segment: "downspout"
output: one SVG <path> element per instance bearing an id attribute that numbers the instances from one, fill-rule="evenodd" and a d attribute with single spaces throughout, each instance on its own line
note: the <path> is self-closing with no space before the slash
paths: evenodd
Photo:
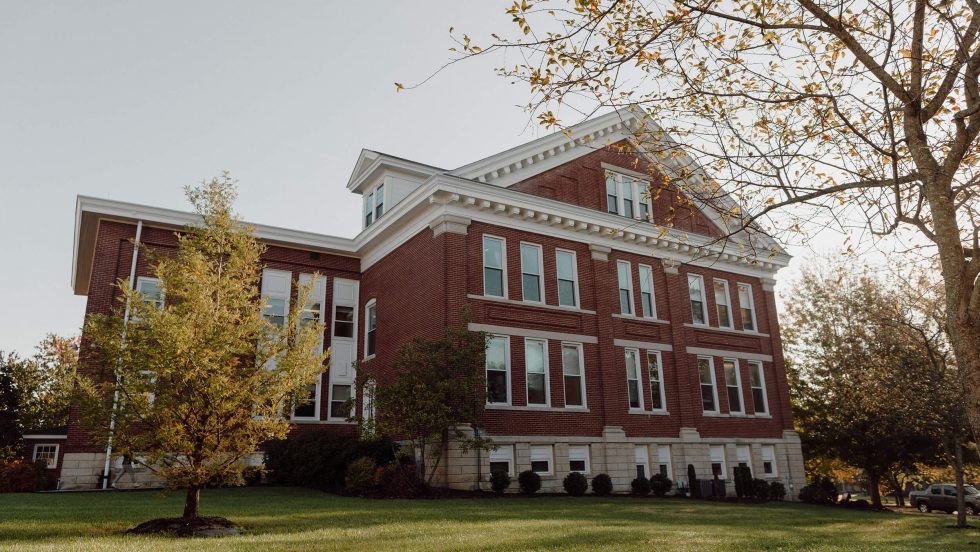
<path id="1" fill-rule="evenodd" d="M 105 457 L 102 479 L 102 489 L 104 490 L 108 488 L 116 415 L 119 398 L 119 375 L 118 368 L 115 372 L 115 385 Z M 133 250 L 129 280 L 130 291 L 133 291 L 135 284 L 136 271 L 142 227 L 142 220 L 138 220 L 135 238 L 133 245 Z M 122 336 L 122 345 L 125 346 L 128 325 L 130 314 L 131 293 L 127 298 L 125 305 Z"/>

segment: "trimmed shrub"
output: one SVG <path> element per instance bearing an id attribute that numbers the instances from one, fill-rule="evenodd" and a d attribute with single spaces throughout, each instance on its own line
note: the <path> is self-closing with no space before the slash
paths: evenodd
<path id="1" fill-rule="evenodd" d="M 372 491 L 377 487 L 378 481 L 378 470 L 377 464 L 373 458 L 367 457 L 362 457 L 355 460 L 347 467 L 345 481 L 345 493 L 353 495 L 363 495 Z"/>
<path id="2" fill-rule="evenodd" d="M 529 495 L 536 493 L 541 487 L 541 479 L 539 475 L 532 471 L 528 470 L 521 472 L 518 476 L 518 481 L 519 487 L 522 493 Z"/>
<path id="3" fill-rule="evenodd" d="M 753 493 L 751 470 L 746 466 L 736 466 L 733 470 L 735 491 L 737 498 L 741 499 L 751 497 Z"/>
<path id="4" fill-rule="evenodd" d="M 665 474 L 657 473 L 651 477 L 650 482 L 651 489 L 654 494 L 659 497 L 663 497 L 671 490 L 673 483 Z"/>
<path id="5" fill-rule="evenodd" d="M 768 499 L 770 494 L 770 484 L 765 480 L 756 478 L 751 480 L 751 484 L 752 496 L 758 500 L 764 501 Z"/>
<path id="6" fill-rule="evenodd" d="M 770 491 L 769 498 L 772 500 L 779 501 L 783 500 L 786 495 L 786 489 L 783 483 L 775 481 L 770 484 Z"/>
<path id="7" fill-rule="evenodd" d="M 506 489 L 511 483 L 511 478 L 506 471 L 498 471 L 492 473 L 489 479 L 492 491 L 498 494 L 503 494 Z"/>
<path id="8" fill-rule="evenodd" d="M 833 504 L 837 502 L 838 494 L 837 486 L 827 477 L 822 477 L 816 482 L 826 496 L 829 503 Z"/>
<path id="9" fill-rule="evenodd" d="M 611 477 L 607 474 L 597 474 L 592 480 L 592 487 L 593 493 L 599 496 L 605 496 L 611 494 L 613 487 Z"/>
<path id="10" fill-rule="evenodd" d="M 688 484 L 690 489 L 691 497 L 694 498 L 701 498 L 701 494 L 702 495 L 699 481 L 696 475 L 696 471 L 693 464 L 688 464 Z"/>
<path id="11" fill-rule="evenodd" d="M 571 472 L 563 479 L 563 487 L 568 494 L 574 496 L 581 496 L 585 494 L 588 488 L 588 480 L 581 472 Z"/>
<path id="12" fill-rule="evenodd" d="M 648 496 L 651 492 L 652 488 L 650 480 L 642 476 L 637 476 L 631 483 L 632 494 L 639 496 Z"/>
<path id="13" fill-rule="evenodd" d="M 390 440 L 384 439 L 364 441 L 349 437 L 340 437 L 323 432 L 313 432 L 308 434 L 293 436 L 289 439 L 269 442 L 266 446 L 266 469 L 270 481 L 282 485 L 298 486 L 331 491 L 340 491 L 344 488 L 347 469 L 350 463 L 359 458 L 366 457 L 374 459 L 378 465 L 386 465 L 395 459 L 395 446 Z"/>
<path id="14" fill-rule="evenodd" d="M 0 461 L 0 493 L 11 492 L 29 492 L 53 489 L 57 480 L 47 468 L 46 462 L 42 460 L 31 462 L 21 459 L 14 459 L 7 461 Z"/>
<path id="15" fill-rule="evenodd" d="M 815 504 L 833 505 L 836 501 L 837 495 L 837 488 L 828 478 L 824 477 L 815 480 L 800 490 L 799 499 L 804 502 Z"/>

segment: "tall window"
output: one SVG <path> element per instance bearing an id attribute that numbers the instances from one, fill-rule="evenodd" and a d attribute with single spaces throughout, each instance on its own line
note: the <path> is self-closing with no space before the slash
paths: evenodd
<path id="1" fill-rule="evenodd" d="M 643 407 L 639 373 L 638 351 L 634 349 L 625 349 L 625 356 L 629 405 L 630 409 L 642 409 Z"/>
<path id="2" fill-rule="evenodd" d="M 590 469 L 590 462 L 589 445 L 571 445 L 568 447 L 569 463 L 569 472 L 589 473 Z"/>
<path id="3" fill-rule="evenodd" d="M 750 284 L 740 283 L 737 285 L 738 289 L 739 304 L 742 324 L 742 329 L 748 331 L 756 331 L 757 326 L 754 305 L 752 289 Z"/>
<path id="4" fill-rule="evenodd" d="M 549 404 L 549 392 L 546 355 L 547 347 L 547 341 L 525 338 L 525 358 L 527 390 L 527 404 L 541 406 Z"/>
<path id="5" fill-rule="evenodd" d="M 56 444 L 36 444 L 34 447 L 32 461 L 45 461 L 47 469 L 53 469 L 57 467 L 58 453 L 60 445 Z"/>
<path id="6" fill-rule="evenodd" d="M 350 401 L 352 396 L 352 385 L 346 384 L 336 384 L 331 386 L 330 418 L 346 418 L 350 415 L 351 405 Z"/>
<path id="7" fill-rule="evenodd" d="M 373 192 L 364 197 L 364 215 L 365 227 L 369 226 L 373 223 L 374 215 L 374 211 L 373 207 L 374 203 L 374 196 Z"/>
<path id="8" fill-rule="evenodd" d="M 728 328 L 732 328 L 732 316 L 730 303 L 728 281 L 716 279 L 714 282 L 714 290 L 717 314 L 719 327 Z"/>
<path id="9" fill-rule="evenodd" d="M 530 448 L 530 454 L 531 470 L 536 473 L 549 475 L 553 473 L 553 445 L 532 445 Z"/>
<path id="10" fill-rule="evenodd" d="M 657 447 L 658 451 L 658 469 L 661 474 L 669 478 L 673 479 L 671 456 L 671 450 L 670 445 L 660 445 Z"/>
<path id="11" fill-rule="evenodd" d="M 375 355 L 376 349 L 376 303 L 373 299 L 367 303 L 365 310 L 365 319 L 366 323 L 365 332 L 365 356 L 368 357 Z"/>
<path id="12" fill-rule="evenodd" d="M 702 277 L 700 275 L 688 274 L 689 288 L 689 294 L 692 313 L 692 321 L 696 324 L 707 324 L 707 318 L 706 307 L 704 299 L 704 286 Z"/>
<path id="13" fill-rule="evenodd" d="M 633 295 L 631 273 L 631 267 L 629 261 L 617 261 L 619 295 L 621 310 L 621 314 L 633 315 Z"/>
<path id="14" fill-rule="evenodd" d="M 649 453 L 647 445 L 635 445 L 634 450 L 635 464 L 637 477 L 647 477 L 649 473 Z"/>
<path id="15" fill-rule="evenodd" d="M 505 336 L 493 336 L 488 341 L 486 353 L 487 390 L 488 394 L 487 402 L 491 404 L 510 404 L 509 383 L 509 338 Z"/>
<path id="16" fill-rule="evenodd" d="M 713 366 L 713 360 L 709 357 L 699 357 L 697 361 L 701 393 L 703 412 L 714 413 L 718 412 L 717 405 L 717 396 L 715 386 L 715 378 Z"/>
<path id="17" fill-rule="evenodd" d="M 326 290 L 326 278 L 322 276 L 314 280 L 312 274 L 305 273 L 300 275 L 299 282 L 301 286 L 312 285 L 310 292 L 300 313 L 300 325 L 305 327 L 320 321 L 323 315 L 323 308 Z M 317 381 L 307 386 L 298 393 L 292 414 L 292 419 L 314 419 L 319 418 L 320 380 L 318 377 Z M 323 344 L 321 335 L 315 350 L 321 352 Z"/>
<path id="18" fill-rule="evenodd" d="M 762 471 L 764 476 L 771 477 L 777 477 L 777 470 L 774 450 L 774 446 L 770 445 L 763 445 L 761 449 L 761 453 L 763 465 Z"/>
<path id="19" fill-rule="evenodd" d="M 616 174 L 607 172 L 606 177 L 607 209 L 609 213 L 615 214 L 619 214 L 619 185 Z"/>
<path id="20" fill-rule="evenodd" d="M 751 460 L 750 445 L 736 445 L 736 453 L 737 465 L 740 467 L 752 469 Z"/>
<path id="21" fill-rule="evenodd" d="M 577 276 L 577 267 L 576 254 L 571 251 L 557 249 L 556 252 L 556 264 L 558 287 L 558 298 L 560 306 L 578 307 L 579 299 L 579 294 Z"/>
<path id="22" fill-rule="evenodd" d="M 566 344 L 562 343 L 562 360 L 565 407 L 585 407 L 585 401 L 584 368 L 582 354 L 582 346 L 578 344 Z"/>
<path id="23" fill-rule="evenodd" d="M 753 361 L 748 364 L 750 379 L 750 383 L 753 401 L 754 412 L 757 414 L 768 414 L 768 409 L 767 398 L 762 362 Z"/>
<path id="24" fill-rule="evenodd" d="M 743 413 L 740 376 L 737 361 L 732 359 L 724 359 L 723 365 L 725 376 L 725 381 L 729 406 L 729 412 L 734 413 Z"/>
<path id="25" fill-rule="evenodd" d="M 651 266 L 640 264 L 638 266 L 639 270 L 641 293 L 641 298 L 642 316 L 645 318 L 656 318 L 657 315 L 654 295 L 653 276 Z"/>
<path id="26" fill-rule="evenodd" d="M 262 295 L 264 302 L 263 316 L 270 322 L 278 326 L 284 325 L 289 308 L 289 300 L 291 284 L 291 272 L 269 269 L 264 269 L 262 277 Z"/>
<path id="27" fill-rule="evenodd" d="M 622 215 L 629 218 L 634 218 L 634 198 L 633 200 L 634 189 L 633 185 L 622 185 L 623 203 L 623 208 Z"/>
<path id="28" fill-rule="evenodd" d="M 384 211 L 384 185 L 382 182 L 377 188 L 375 195 L 375 220 L 379 220 Z"/>
<path id="29" fill-rule="evenodd" d="M 506 297 L 505 266 L 505 259 L 504 255 L 505 247 L 505 243 L 503 239 L 487 236 L 483 236 L 483 243 L 484 285 L 484 294 L 488 296 L 501 297 Z"/>
<path id="30" fill-rule="evenodd" d="M 161 310 L 164 305 L 164 294 L 161 280 L 156 278 L 138 277 L 136 289 L 142 295 L 144 302 L 152 305 Z"/>
<path id="31" fill-rule="evenodd" d="M 726 479 L 727 469 L 725 455 L 725 447 L 722 445 L 710 445 L 710 459 L 712 471 L 712 475 L 716 475 L 721 479 Z"/>
<path id="32" fill-rule="evenodd" d="M 649 377 L 650 379 L 651 401 L 651 408 L 655 411 L 664 411 L 666 408 L 664 388 L 661 366 L 661 360 L 660 353 L 656 351 L 648 351 L 647 356 Z"/>
<path id="33" fill-rule="evenodd" d="M 524 243 L 520 243 L 523 300 L 531 302 L 543 302 L 542 275 L 543 270 L 542 265 L 542 251 L 539 245 Z"/>
<path id="34" fill-rule="evenodd" d="M 647 192 L 649 185 L 645 180 L 624 174 L 611 171 L 606 171 L 606 180 L 607 209 L 609 213 L 616 214 L 630 218 L 637 218 L 648 221 L 653 221 L 650 216 L 651 210 L 650 196 Z"/>
<path id="35" fill-rule="evenodd" d="M 489 453 L 490 474 L 501 472 L 506 473 L 510 475 L 514 475 L 514 449 L 512 445 L 501 445 Z"/>

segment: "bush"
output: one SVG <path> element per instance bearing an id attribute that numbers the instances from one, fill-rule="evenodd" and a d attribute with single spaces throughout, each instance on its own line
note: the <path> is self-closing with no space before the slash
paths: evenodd
<path id="1" fill-rule="evenodd" d="M 721 479 L 718 475 L 714 475 L 713 479 L 711 482 L 711 488 L 712 498 L 718 499 L 722 499 L 726 497 L 726 480 Z"/>
<path id="2" fill-rule="evenodd" d="M 493 491 L 498 494 L 503 494 L 506 488 L 508 488 L 511 483 L 511 478 L 506 471 L 498 471 L 492 473 L 489 479 L 490 484 Z"/>
<path id="3" fill-rule="evenodd" d="M 753 493 L 751 470 L 746 466 L 737 466 L 733 469 L 734 475 L 735 494 L 739 499 L 751 497 Z"/>
<path id="4" fill-rule="evenodd" d="M 417 479 L 415 463 L 401 463 L 397 461 L 392 461 L 376 470 L 377 487 L 384 496 L 392 498 L 408 498 L 416 496 L 425 491 L 424 484 Z"/>
<path id="5" fill-rule="evenodd" d="M 245 486 L 255 486 L 261 484 L 263 474 L 265 471 L 264 467 L 260 466 L 248 466 L 243 469 L 242 475 L 243 481 Z"/>
<path id="6" fill-rule="evenodd" d="M 772 500 L 779 501 L 783 500 L 786 495 L 786 491 L 785 486 L 780 481 L 775 481 L 770 484 L 770 491 L 769 498 Z"/>
<path id="7" fill-rule="evenodd" d="M 378 475 L 378 466 L 374 459 L 369 457 L 362 457 L 353 461 L 347 468 L 346 473 L 344 490 L 348 494 L 361 496 L 372 491 L 377 487 L 379 478 Z"/>
<path id="8" fill-rule="evenodd" d="M 835 503 L 837 498 L 837 490 L 835 484 L 825 477 L 815 479 L 815 480 L 801 489 L 799 496 L 799 500 L 809 503 L 831 505 Z"/>
<path id="9" fill-rule="evenodd" d="M 605 496 L 611 494 L 613 487 L 611 479 L 608 474 L 597 474 L 592 480 L 592 487 L 593 493 L 599 496 Z"/>
<path id="10" fill-rule="evenodd" d="M 519 487 L 522 493 L 529 495 L 536 493 L 541 487 L 541 479 L 539 475 L 532 471 L 528 470 L 520 473 L 518 477 L 518 481 Z"/>
<path id="11" fill-rule="evenodd" d="M 836 503 L 838 495 L 837 486 L 827 477 L 822 477 L 816 482 L 823 492 L 830 504 Z"/>
<path id="12" fill-rule="evenodd" d="M 688 482 L 692 499 L 693 498 L 701 498 L 701 490 L 699 481 L 696 476 L 696 471 L 693 464 L 688 464 Z"/>
<path id="13" fill-rule="evenodd" d="M 44 461 L 31 462 L 21 459 L 14 459 L 7 461 L 0 461 L 0 493 L 11 492 L 29 492 L 53 489 L 57 480 L 47 467 Z"/>
<path id="14" fill-rule="evenodd" d="M 770 484 L 765 480 L 756 478 L 751 480 L 751 484 L 752 496 L 758 500 L 764 501 L 768 499 L 770 494 Z"/>
<path id="15" fill-rule="evenodd" d="M 646 496 L 650 494 L 652 489 L 650 480 L 642 476 L 637 476 L 631 483 L 632 494 L 639 496 Z"/>
<path id="16" fill-rule="evenodd" d="M 266 447 L 266 468 L 270 480 L 276 484 L 306 487 L 337 492 L 344 489 L 347 467 L 355 460 L 362 457 L 373 458 L 378 465 L 384 465 L 394 460 L 394 445 L 390 440 L 382 439 L 370 441 L 363 441 L 349 437 L 340 437 L 323 432 L 315 432 L 307 434 L 293 436 L 286 440 L 271 441 Z"/>
<path id="17" fill-rule="evenodd" d="M 661 497 L 665 496 L 667 492 L 671 490 L 673 483 L 666 475 L 659 473 L 652 475 L 650 481 L 651 489 L 656 496 Z"/>
<path id="18" fill-rule="evenodd" d="M 581 496 L 585 494 L 588 488 L 588 480 L 581 472 L 571 472 L 563 479 L 563 487 L 568 494 L 574 496 Z"/>
<path id="19" fill-rule="evenodd" d="M 871 508 L 870 504 L 867 500 L 863 499 L 859 499 L 854 501 L 853 500 L 851 507 L 861 510 L 867 510 Z"/>

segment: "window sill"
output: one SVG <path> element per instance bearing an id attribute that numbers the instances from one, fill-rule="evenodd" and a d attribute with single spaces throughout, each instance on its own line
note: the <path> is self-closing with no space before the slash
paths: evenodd
<path id="1" fill-rule="evenodd" d="M 330 419 L 326 420 L 312 419 L 291 419 L 288 423 L 299 425 L 321 425 L 325 424 L 334 425 L 356 425 L 356 422 L 350 422 L 345 419 Z"/>
<path id="2" fill-rule="evenodd" d="M 648 410 L 630 409 L 629 414 L 634 415 L 662 416 L 670 416 L 669 412 L 665 410 Z"/>
<path id="3" fill-rule="evenodd" d="M 670 322 L 666 320 L 651 318 L 641 317 L 634 315 L 618 313 L 613 313 L 612 316 L 613 318 L 617 318 L 634 321 L 647 323 L 658 324 L 670 324 Z"/>
<path id="4" fill-rule="evenodd" d="M 772 416 L 768 414 L 752 414 L 754 415 L 749 415 L 746 417 L 761 419 L 772 419 Z"/>
<path id="5" fill-rule="evenodd" d="M 563 412 L 584 413 L 588 413 L 591 411 L 587 408 L 581 407 L 561 407 L 539 406 L 519 406 L 499 404 L 485 404 L 485 410 L 507 410 L 518 411 L 541 412 Z"/>
<path id="6" fill-rule="evenodd" d="M 579 314 L 596 315 L 595 311 L 574 307 L 560 306 L 537 302 L 511 300 L 507 298 L 492 296 L 468 294 L 466 298 L 477 300 L 481 300 L 507 304 L 545 309 Z"/>
<path id="7" fill-rule="evenodd" d="M 770 337 L 770 334 L 766 334 L 758 332 L 715 327 L 705 324 L 699 324 L 685 323 L 684 326 L 697 329 L 707 330 L 746 336 L 759 337 Z"/>
<path id="8" fill-rule="evenodd" d="M 370 354 L 372 355 L 365 356 L 362 360 L 362 362 L 370 361 L 376 357 L 376 354 Z"/>

